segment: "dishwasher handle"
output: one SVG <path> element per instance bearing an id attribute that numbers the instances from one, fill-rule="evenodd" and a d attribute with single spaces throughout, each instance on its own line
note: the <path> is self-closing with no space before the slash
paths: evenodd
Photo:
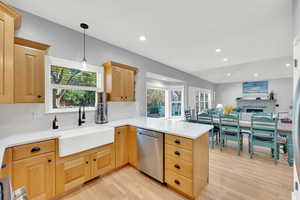
<path id="1" fill-rule="evenodd" d="M 158 139 L 158 137 L 153 135 L 145 134 L 147 133 L 138 132 L 139 135 L 145 136 L 153 138 Z"/>

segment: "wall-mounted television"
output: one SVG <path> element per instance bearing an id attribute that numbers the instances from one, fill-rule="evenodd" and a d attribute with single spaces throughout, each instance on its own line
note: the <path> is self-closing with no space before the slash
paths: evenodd
<path id="1" fill-rule="evenodd" d="M 244 82 L 243 85 L 243 96 L 246 97 L 259 97 L 263 98 L 267 96 L 268 94 L 268 81 L 257 81 L 253 82 Z"/>

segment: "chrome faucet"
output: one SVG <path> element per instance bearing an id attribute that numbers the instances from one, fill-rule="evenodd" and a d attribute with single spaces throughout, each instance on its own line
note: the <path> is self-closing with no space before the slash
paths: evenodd
<path id="1" fill-rule="evenodd" d="M 81 111 L 81 105 L 79 108 L 79 114 L 78 125 L 80 126 L 85 123 L 85 119 L 84 121 L 85 117 L 85 109 L 83 105 L 83 114 Z"/>

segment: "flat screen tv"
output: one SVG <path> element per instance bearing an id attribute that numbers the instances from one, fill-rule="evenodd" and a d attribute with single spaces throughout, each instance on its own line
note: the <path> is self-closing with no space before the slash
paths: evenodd
<path id="1" fill-rule="evenodd" d="M 244 82 L 243 85 L 243 96 L 254 97 L 266 97 L 268 94 L 268 81 L 257 81 L 253 82 Z"/>

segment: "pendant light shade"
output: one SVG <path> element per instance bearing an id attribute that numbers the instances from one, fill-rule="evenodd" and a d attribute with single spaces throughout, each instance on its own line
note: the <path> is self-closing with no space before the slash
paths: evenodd
<path id="1" fill-rule="evenodd" d="M 86 54 L 86 37 L 85 30 L 88 29 L 88 25 L 84 23 L 81 23 L 80 26 L 83 30 L 83 58 L 81 62 L 82 66 L 85 67 L 86 67 L 87 63 Z"/>

